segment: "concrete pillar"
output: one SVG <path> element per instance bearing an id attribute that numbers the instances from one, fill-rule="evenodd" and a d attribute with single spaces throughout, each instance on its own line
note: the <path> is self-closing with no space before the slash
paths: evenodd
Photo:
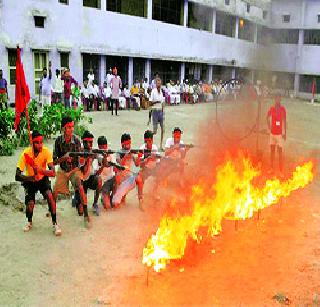
<path id="1" fill-rule="evenodd" d="M 147 17 L 148 19 L 152 19 L 152 14 L 153 4 L 153 0 L 148 0 L 147 11 Z"/>
<path id="2" fill-rule="evenodd" d="M 129 61 L 128 74 L 128 84 L 130 89 L 131 87 L 132 86 L 134 81 L 133 78 L 134 73 L 133 70 L 133 58 L 131 57 L 129 57 Z"/>
<path id="3" fill-rule="evenodd" d="M 74 48 L 70 54 L 69 62 L 70 60 L 70 69 L 71 75 L 75 78 L 77 82 L 82 83 L 83 81 L 83 57 L 79 49 L 75 50 L 74 51 Z"/>
<path id="4" fill-rule="evenodd" d="M 235 32 L 235 38 L 238 38 L 239 36 L 239 20 L 240 20 L 239 16 L 236 16 Z"/>
<path id="5" fill-rule="evenodd" d="M 258 25 L 256 24 L 254 24 L 254 41 L 252 42 L 257 43 L 258 39 Z"/>
<path id="6" fill-rule="evenodd" d="M 216 8 L 213 8 L 212 17 L 212 33 L 215 34 L 216 30 Z"/>
<path id="7" fill-rule="evenodd" d="M 208 83 L 211 83 L 212 82 L 213 70 L 213 65 L 208 65 L 207 74 L 206 79 Z"/>
<path id="8" fill-rule="evenodd" d="M 180 65 L 180 82 L 182 83 L 185 78 L 185 64 L 183 61 Z"/>
<path id="9" fill-rule="evenodd" d="M 100 68 L 99 72 L 100 76 L 100 84 L 103 84 L 104 80 L 106 76 L 106 57 L 105 55 L 101 55 L 100 58 Z"/>
<path id="10" fill-rule="evenodd" d="M 150 84 L 152 80 L 150 79 L 152 79 L 151 76 L 151 61 L 150 59 L 146 59 L 145 62 L 145 78 L 148 78 L 148 83 Z"/>
<path id="11" fill-rule="evenodd" d="M 234 79 L 236 78 L 236 67 L 233 67 L 231 73 L 231 78 Z"/>
<path id="12" fill-rule="evenodd" d="M 299 91 L 300 80 L 300 76 L 299 73 L 295 73 L 294 80 L 294 96 L 296 97 L 298 95 Z"/>
<path id="13" fill-rule="evenodd" d="M 295 68 L 294 90 L 294 95 L 297 96 L 299 92 L 299 88 L 300 78 L 299 72 L 301 71 L 301 57 L 304 39 L 304 31 L 305 30 L 301 29 L 299 31 L 299 36 L 297 52 Z"/>
<path id="14" fill-rule="evenodd" d="M 188 19 L 188 0 L 184 0 L 184 11 L 183 26 L 186 27 L 187 27 Z"/>
<path id="15" fill-rule="evenodd" d="M 101 11 L 106 11 L 107 9 L 107 1 L 109 0 L 100 0 L 101 4 Z"/>

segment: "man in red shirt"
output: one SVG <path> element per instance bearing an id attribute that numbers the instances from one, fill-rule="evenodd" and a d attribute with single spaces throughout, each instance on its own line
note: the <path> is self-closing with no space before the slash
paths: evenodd
<path id="1" fill-rule="evenodd" d="M 270 136 L 271 158 L 271 167 L 274 171 L 274 165 L 275 149 L 277 146 L 279 157 L 279 167 L 281 174 L 283 171 L 283 157 L 282 150 L 283 146 L 286 139 L 286 129 L 287 125 L 286 120 L 286 111 L 283 105 L 281 105 L 281 97 L 276 95 L 275 99 L 275 103 L 269 110 L 267 116 L 267 124 L 270 131 Z"/>

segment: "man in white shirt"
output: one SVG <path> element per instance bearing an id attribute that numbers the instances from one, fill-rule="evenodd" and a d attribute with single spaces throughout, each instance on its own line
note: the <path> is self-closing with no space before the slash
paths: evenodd
<path id="1" fill-rule="evenodd" d="M 162 146 L 163 142 L 164 128 L 164 97 L 161 88 L 161 79 L 157 77 L 156 82 L 156 88 L 153 89 L 151 93 L 150 100 L 151 109 L 152 113 L 153 133 L 155 134 L 157 133 L 158 123 L 159 123 L 161 128 L 161 132 L 160 149 L 163 150 Z"/>
<path id="2" fill-rule="evenodd" d="M 82 87 L 81 86 L 81 91 L 80 91 L 84 106 L 88 109 L 86 110 L 89 111 L 89 96 L 90 92 L 89 91 L 88 84 L 87 80 L 85 80 Z"/>
<path id="3" fill-rule="evenodd" d="M 62 103 L 62 96 L 64 84 L 64 82 L 61 78 L 60 70 L 58 69 L 56 69 L 56 75 L 53 84 L 53 103 L 58 103 L 58 102 Z"/>
<path id="4" fill-rule="evenodd" d="M 109 111 L 111 108 L 111 89 L 110 85 L 106 84 L 104 85 L 103 94 L 104 100 L 106 104 L 106 107 Z"/>
<path id="5" fill-rule="evenodd" d="M 105 81 L 107 84 L 107 85 L 111 86 L 111 81 L 114 76 L 113 76 L 111 67 L 110 67 L 107 74 Z"/>
<path id="6" fill-rule="evenodd" d="M 43 112 L 43 107 L 46 105 L 50 106 L 51 104 L 52 81 L 51 62 L 51 61 L 49 61 L 49 76 L 47 73 L 47 68 L 44 67 L 43 70 L 43 75 L 40 81 L 40 86 L 41 100 L 39 112 L 39 115 L 42 116 Z"/>
<path id="7" fill-rule="evenodd" d="M 93 72 L 93 71 L 91 68 L 88 75 L 87 74 L 88 81 L 88 85 L 92 85 L 95 78 Z"/>

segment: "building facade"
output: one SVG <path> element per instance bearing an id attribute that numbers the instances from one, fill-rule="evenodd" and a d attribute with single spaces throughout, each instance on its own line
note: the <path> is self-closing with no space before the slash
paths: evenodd
<path id="1" fill-rule="evenodd" d="M 109 67 L 117 66 L 120 74 L 125 83 L 132 84 L 136 78 L 151 78 L 156 71 L 164 80 L 193 79 L 210 81 L 217 78 L 224 79 L 239 77 L 252 81 L 258 78 L 269 80 L 276 74 L 279 84 L 289 88 L 297 95 L 302 96 L 310 95 L 312 80 L 320 74 L 320 1 L 314 0 L 145 0 L 0 0 L 0 65 L 9 84 L 9 97 L 14 97 L 16 45 L 21 47 L 26 76 L 32 95 L 36 97 L 43 67 L 47 67 L 50 59 L 53 69 L 69 67 L 74 78 L 82 83 L 91 68 L 94 72 L 97 80 L 102 83 Z"/>

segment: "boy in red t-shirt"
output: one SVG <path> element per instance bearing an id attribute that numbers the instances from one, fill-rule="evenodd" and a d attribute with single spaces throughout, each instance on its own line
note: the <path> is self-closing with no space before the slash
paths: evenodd
<path id="1" fill-rule="evenodd" d="M 267 116 L 267 124 L 270 131 L 270 137 L 271 159 L 271 167 L 274 171 L 274 163 L 275 149 L 277 146 L 279 157 L 279 167 L 281 174 L 283 171 L 283 154 L 282 154 L 284 142 L 286 139 L 286 126 L 287 128 L 286 119 L 286 111 L 283 105 L 281 105 L 281 96 L 277 96 L 275 99 L 275 103 L 269 110 Z"/>

